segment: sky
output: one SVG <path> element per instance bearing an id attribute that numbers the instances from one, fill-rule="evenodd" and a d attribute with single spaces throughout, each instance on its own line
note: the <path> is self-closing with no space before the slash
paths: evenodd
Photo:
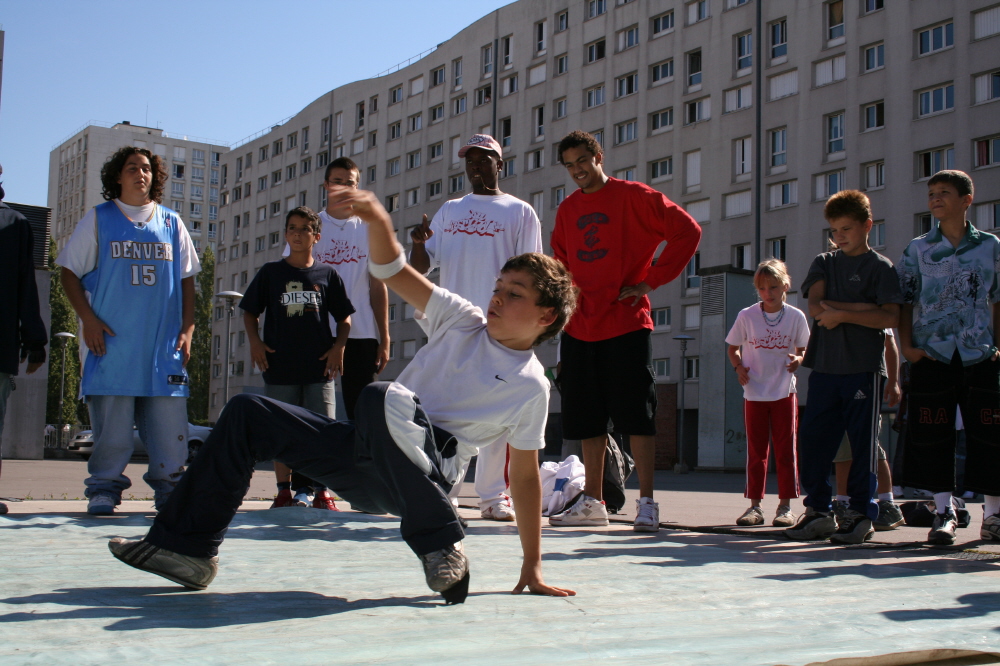
<path id="1" fill-rule="evenodd" d="M 225 144 L 235 143 L 299 111 L 317 98 L 342 84 L 376 75 L 440 43 L 511 0 L 259 0 L 171 0 L 167 2 L 124 2 L 113 0 L 0 0 L 0 22 L 5 33 L 0 111 L 0 162 L 6 201 L 47 206 L 48 159 L 51 149 L 92 121 L 112 123 L 124 120 Z"/>

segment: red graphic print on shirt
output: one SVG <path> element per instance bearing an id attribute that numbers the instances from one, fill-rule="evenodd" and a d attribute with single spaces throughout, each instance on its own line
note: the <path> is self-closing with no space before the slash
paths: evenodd
<path id="1" fill-rule="evenodd" d="M 446 233 L 453 234 L 457 234 L 461 233 L 469 235 L 492 237 L 507 230 L 501 224 L 495 221 L 487 219 L 485 213 L 470 210 L 468 216 L 461 219 L 449 220 L 442 230 Z"/>
<path id="2" fill-rule="evenodd" d="M 347 263 L 358 263 L 366 259 L 367 255 L 362 253 L 361 249 L 357 246 L 341 240 L 334 240 L 330 246 L 317 255 L 317 259 L 321 262 L 326 264 L 337 265 Z"/>
<path id="3" fill-rule="evenodd" d="M 792 342 L 792 336 L 776 330 L 768 329 L 766 335 L 758 337 L 748 337 L 748 343 L 758 349 L 789 349 Z"/>

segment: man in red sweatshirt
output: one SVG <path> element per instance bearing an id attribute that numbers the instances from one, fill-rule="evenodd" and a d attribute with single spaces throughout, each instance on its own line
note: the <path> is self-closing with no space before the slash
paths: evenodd
<path id="1" fill-rule="evenodd" d="M 686 212 L 661 193 L 644 184 L 610 178 L 603 172 L 603 151 L 594 137 L 586 132 L 573 131 L 558 146 L 560 160 L 579 189 L 564 200 L 558 210 L 551 242 L 554 256 L 568 267 L 581 291 L 577 308 L 561 339 L 561 383 L 564 438 L 582 440 L 586 480 L 585 491 L 570 508 L 549 518 L 552 525 L 608 525 L 608 514 L 602 495 L 605 453 L 610 421 L 615 431 L 629 435 L 640 484 L 634 531 L 651 532 L 659 529 L 659 507 L 653 500 L 654 445 L 656 396 L 652 367 L 650 302 L 646 294 L 678 277 L 695 253 L 701 237 L 701 228 Z M 653 267 L 654 251 L 664 240 L 668 243 Z"/>

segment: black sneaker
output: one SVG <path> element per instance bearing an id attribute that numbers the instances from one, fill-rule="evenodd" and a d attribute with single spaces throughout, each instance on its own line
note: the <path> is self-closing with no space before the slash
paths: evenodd
<path id="1" fill-rule="evenodd" d="M 879 512 L 878 518 L 874 521 L 873 525 L 876 531 L 885 531 L 895 529 L 904 522 L 904 517 L 898 505 L 890 500 L 881 500 L 878 502 Z"/>
<path id="2" fill-rule="evenodd" d="M 957 518 L 953 508 L 949 507 L 944 515 L 936 512 L 932 528 L 929 532 L 927 541 L 932 544 L 939 545 L 950 545 L 954 544 L 956 538 Z"/>
<path id="3" fill-rule="evenodd" d="M 794 540 L 826 540 L 837 530 L 837 520 L 832 512 L 823 512 L 817 511 L 811 507 L 807 507 L 805 512 L 800 518 L 797 524 L 784 532 L 787 538 Z"/>
<path id="4" fill-rule="evenodd" d="M 469 584 L 469 563 L 464 553 L 462 542 L 460 541 L 452 546 L 423 555 L 418 556 L 423 565 L 428 588 L 440 593 L 448 604 L 459 604 L 464 602 L 468 594 Z"/>
<path id="5" fill-rule="evenodd" d="M 830 542 L 845 544 L 860 544 L 870 539 L 874 535 L 873 521 L 865 515 L 853 510 L 847 509 L 838 520 L 839 525 L 837 530 L 830 538 Z"/>

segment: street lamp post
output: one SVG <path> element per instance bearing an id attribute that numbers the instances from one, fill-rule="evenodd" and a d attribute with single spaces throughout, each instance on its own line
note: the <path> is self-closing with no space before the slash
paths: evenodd
<path id="1" fill-rule="evenodd" d="M 682 334 L 672 338 L 680 342 L 681 350 L 680 387 L 680 394 L 679 399 L 680 405 L 679 434 L 677 438 L 677 445 L 678 461 L 674 467 L 674 472 L 678 474 L 685 474 L 689 472 L 689 468 L 684 460 L 684 416 L 686 404 L 685 401 L 685 388 L 686 356 L 687 343 L 695 339 L 691 336 Z"/>
<path id="2" fill-rule="evenodd" d="M 235 309 L 235 301 L 242 298 L 244 294 L 234 291 L 225 291 L 215 294 L 216 298 L 221 298 L 226 301 L 227 319 L 227 330 L 225 352 L 225 360 L 226 366 L 224 372 L 224 400 L 223 407 L 228 403 L 229 395 L 229 374 L 231 326 L 231 322 Z"/>
<path id="3" fill-rule="evenodd" d="M 65 369 L 66 347 L 70 339 L 75 338 L 75 335 L 67 332 L 58 332 L 54 337 L 59 338 L 62 350 L 61 373 L 61 380 L 59 404 L 59 430 L 57 442 L 59 449 L 63 448 L 62 443 L 64 423 L 64 402 L 65 380 Z"/>

